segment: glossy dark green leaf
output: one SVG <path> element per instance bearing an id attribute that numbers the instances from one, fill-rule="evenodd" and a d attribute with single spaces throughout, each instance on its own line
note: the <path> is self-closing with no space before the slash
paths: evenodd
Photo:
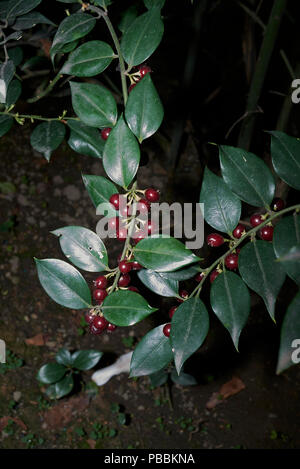
<path id="1" fill-rule="evenodd" d="M 150 9 L 154 7 L 162 8 L 164 5 L 165 4 L 165 0 L 144 0 L 144 3 L 147 8 Z"/>
<path id="2" fill-rule="evenodd" d="M 95 40 L 87 42 L 79 47 L 71 53 L 68 59 L 59 73 L 73 75 L 79 77 L 89 77 L 94 76 L 104 71 L 109 65 L 115 56 L 113 51 L 110 45 L 104 42 Z"/>
<path id="3" fill-rule="evenodd" d="M 20 47 L 15 47 L 8 50 L 8 55 L 9 57 L 13 62 L 15 66 L 16 67 L 20 65 L 23 59 L 23 49 Z"/>
<path id="4" fill-rule="evenodd" d="M 271 243 L 264 241 L 257 241 L 249 243 L 241 249 L 239 256 L 239 271 L 246 284 L 259 295 L 263 298 L 268 311 L 272 319 L 275 321 L 275 305 L 277 296 L 285 279 L 285 273 L 280 263 L 275 262 L 276 259 L 273 248 Z"/>
<path id="5" fill-rule="evenodd" d="M 154 271 L 149 269 L 143 269 L 138 272 L 138 276 L 142 283 L 148 288 L 155 293 L 161 296 L 166 297 L 175 297 L 178 293 L 178 281 L 169 279 L 163 277 L 163 274 Z"/>
<path id="6" fill-rule="evenodd" d="M 89 287 L 81 274 L 71 265 L 63 261 L 56 259 L 35 259 L 40 282 L 48 295 L 59 304 L 69 308 L 76 309 L 91 307 L 91 295 Z"/>
<path id="7" fill-rule="evenodd" d="M 216 315 L 230 334 L 237 351 L 240 334 L 246 323 L 250 312 L 250 294 L 248 288 L 238 274 L 224 270 L 214 281 L 211 287 L 210 296 L 210 300 L 212 308 Z"/>
<path id="8" fill-rule="evenodd" d="M 150 375 L 149 376 L 152 389 L 163 385 L 167 382 L 168 378 L 168 372 L 164 369 L 162 369 Z"/>
<path id="9" fill-rule="evenodd" d="M 276 257 L 280 259 L 284 258 L 288 254 L 292 248 L 296 246 L 300 246 L 300 217 L 298 214 L 293 216 L 289 216 L 282 219 L 276 225 L 274 231 L 273 240 L 273 244 Z M 289 260 L 280 262 L 283 268 L 290 278 L 291 278 L 300 286 L 300 269 L 299 260 L 295 259 L 296 260 Z"/>
<path id="10" fill-rule="evenodd" d="M 227 233 L 231 233 L 237 225 L 240 219 L 241 211 L 241 201 L 229 188 L 227 184 L 213 173 L 206 167 L 205 169 L 200 196 L 200 203 L 204 203 L 204 219 L 210 226 L 219 231 Z"/>
<path id="11" fill-rule="evenodd" d="M 114 207 L 110 204 L 109 200 L 112 195 L 118 192 L 117 188 L 112 182 L 105 178 L 101 176 L 91 175 L 83 175 L 82 178 L 89 195 L 94 205 L 97 209 L 97 214 L 105 214 L 99 208 L 100 204 L 104 204 L 104 207 L 106 207 L 107 215 L 108 217 L 112 217 L 116 216 L 116 211 Z"/>
<path id="12" fill-rule="evenodd" d="M 49 384 L 54 383 L 60 380 L 65 374 L 67 370 L 66 367 L 60 364 L 56 363 L 50 363 L 43 365 L 39 370 L 37 375 L 37 379 L 41 382 L 45 384 Z"/>
<path id="13" fill-rule="evenodd" d="M 95 84 L 86 83 L 70 82 L 72 98 L 72 104 L 75 112 L 84 123 L 92 127 L 111 127 L 115 125 L 117 118 L 117 108 L 115 100 L 112 94 L 105 87 Z"/>
<path id="14" fill-rule="evenodd" d="M 35 8 L 40 4 L 42 0 L 10 0 L 8 9 L 7 10 L 6 18 L 9 23 L 11 23 L 15 17 L 23 15 L 29 12 Z"/>
<path id="15" fill-rule="evenodd" d="M 121 20 L 118 26 L 119 30 L 123 33 L 124 33 L 136 18 L 138 14 L 137 9 L 135 5 L 131 5 L 130 7 L 126 9 L 126 10 L 122 15 Z"/>
<path id="16" fill-rule="evenodd" d="M 72 364 L 72 359 L 71 354 L 67 349 L 61 348 L 57 353 L 55 357 L 57 363 L 61 365 L 68 366 Z"/>
<path id="17" fill-rule="evenodd" d="M 56 33 L 53 40 L 52 46 L 50 52 L 51 59 L 53 63 L 56 54 L 61 51 L 65 44 L 70 43 L 79 39 L 83 37 L 89 33 L 94 27 L 96 23 L 96 19 L 91 15 L 84 13 L 76 13 L 66 17 L 60 24 Z"/>
<path id="18" fill-rule="evenodd" d="M 108 8 L 106 7 L 112 4 L 112 0 L 94 0 L 94 4 L 99 6 L 105 9 Z"/>
<path id="19" fill-rule="evenodd" d="M 184 363 L 203 343 L 207 335 L 209 328 L 209 318 L 207 310 L 204 304 L 199 298 L 193 297 L 183 302 L 176 310 L 171 321 L 171 335 L 170 335 L 172 346 L 174 353 L 174 359 L 177 372 L 179 374 Z"/>
<path id="20" fill-rule="evenodd" d="M 160 274 L 166 279 L 182 281 L 184 280 L 188 280 L 192 278 L 198 274 L 201 270 L 200 266 L 201 265 L 198 264 L 180 269 L 174 272 L 164 272 Z"/>
<path id="21" fill-rule="evenodd" d="M 121 115 L 116 125 L 112 130 L 106 143 L 104 148 L 103 161 L 103 165 L 106 172 L 110 179 L 122 187 L 127 188 L 136 174 L 139 165 L 140 157 L 140 151 L 138 143 L 133 134 L 126 124 L 122 115 Z"/>
<path id="22" fill-rule="evenodd" d="M 150 375 L 160 370 L 169 364 L 173 358 L 173 355 L 170 343 L 170 339 L 163 334 L 164 325 L 160 325 L 147 333 L 139 343 L 135 349 L 132 356 L 130 368 L 130 377 Z"/>
<path id="23" fill-rule="evenodd" d="M 287 261 L 288 265 L 290 262 L 297 262 L 299 265 L 300 259 L 300 244 L 296 244 L 298 245 L 292 247 L 284 256 L 277 259 L 277 261 L 286 263 Z"/>
<path id="24" fill-rule="evenodd" d="M 82 350 L 75 352 L 72 354 L 72 358 L 73 366 L 74 367 L 80 370 L 88 370 L 96 366 L 103 354 L 103 353 L 96 350 Z"/>
<path id="25" fill-rule="evenodd" d="M 173 383 L 178 384 L 182 386 L 191 386 L 196 385 L 198 384 L 196 379 L 191 375 L 183 372 L 181 371 L 179 375 L 175 369 L 173 369 L 171 373 L 171 381 L 172 379 Z"/>
<path id="26" fill-rule="evenodd" d="M 156 49 L 161 41 L 164 30 L 164 26 L 161 17 L 160 8 L 151 8 L 151 10 L 136 18 L 125 32 L 121 41 L 121 50 L 125 60 L 130 67 L 140 64 L 146 60 Z"/>
<path id="27" fill-rule="evenodd" d="M 78 226 L 68 226 L 52 231 L 53 234 L 59 237 L 60 245 L 62 250 L 65 255 L 73 264 L 82 269 L 91 272 L 99 272 L 107 269 L 108 263 L 107 251 L 103 242 L 96 233 L 86 228 Z"/>
<path id="28" fill-rule="evenodd" d="M 0 67 L 0 103 L 6 103 L 8 87 L 14 75 L 15 71 L 15 66 L 12 60 L 8 60 L 8 61 L 1 64 Z"/>
<path id="29" fill-rule="evenodd" d="M 2 0 L 0 3 L 0 18 L 1 20 L 5 20 L 9 6 L 10 6 L 10 0 Z"/>
<path id="30" fill-rule="evenodd" d="M 158 309 L 156 308 L 152 308 L 140 294 L 127 290 L 119 290 L 107 296 L 104 301 L 102 307 L 103 314 L 108 321 L 118 326 L 130 326 L 139 322 L 144 319 Z"/>
<path id="31" fill-rule="evenodd" d="M 154 270 L 158 272 L 167 272 L 179 269 L 200 260 L 194 253 L 185 247 L 185 245 L 176 239 L 171 237 L 164 237 L 160 238 L 156 237 L 148 237 L 142 240 L 134 247 L 134 257 L 139 263 L 148 269 Z"/>
<path id="32" fill-rule="evenodd" d="M 61 55 L 62 54 L 72 52 L 77 46 L 79 41 L 77 40 L 76 40 L 62 46 L 60 50 Z"/>
<path id="33" fill-rule="evenodd" d="M 268 207 L 273 199 L 275 190 L 275 184 L 273 176 L 266 164 L 262 160 L 252 153 L 247 152 L 241 149 L 228 146 L 220 146 L 219 153 L 221 167 L 223 179 L 233 192 L 238 195 L 240 199 L 251 205 L 259 207 L 263 206 Z"/>
<path id="34" fill-rule="evenodd" d="M 86 125 L 81 122 L 68 120 L 68 125 L 71 130 L 69 139 L 68 143 L 71 148 L 78 153 L 98 158 L 102 158 L 104 146 L 104 141 L 101 137 L 98 129 Z"/>
<path id="35" fill-rule="evenodd" d="M 12 126 L 14 120 L 12 117 L 5 115 L 1 115 L 0 118 L 0 137 L 2 137 L 4 135 L 9 131 Z"/>
<path id="36" fill-rule="evenodd" d="M 300 362 L 300 293 L 299 291 L 290 304 L 285 315 L 282 325 L 281 330 L 281 334 L 279 351 L 277 367 L 276 373 L 278 374 L 287 369 L 291 366 L 295 364 Z"/>
<path id="37" fill-rule="evenodd" d="M 289 136 L 283 132 L 273 131 L 271 133 L 271 153 L 273 166 L 276 172 L 282 180 L 295 189 L 300 190 L 300 139 Z"/>
<path id="38" fill-rule="evenodd" d="M 36 11 L 31 11 L 33 12 L 28 13 L 25 15 L 18 17 L 16 21 L 13 25 L 13 29 L 18 30 L 24 30 L 29 29 L 33 27 L 38 24 L 47 24 L 54 25 L 54 23 L 42 14 Z"/>
<path id="39" fill-rule="evenodd" d="M 43 154 L 49 162 L 51 155 L 54 150 L 56 150 L 63 140 L 65 135 L 65 127 L 63 123 L 55 121 L 48 121 L 37 125 L 33 131 L 30 139 L 32 147 L 39 152 Z"/>
<path id="40" fill-rule="evenodd" d="M 20 81 L 16 79 L 11 81 L 8 87 L 6 101 L 6 106 L 8 107 L 16 103 L 20 96 L 22 91 L 22 86 Z"/>
<path id="41" fill-rule="evenodd" d="M 72 390 L 74 386 L 74 383 L 73 376 L 70 372 L 70 374 L 66 375 L 63 379 L 56 383 L 55 384 L 55 399 L 59 399 L 69 394 Z"/>
<path id="42" fill-rule="evenodd" d="M 149 73 L 132 89 L 127 102 L 125 112 L 125 117 L 129 127 L 134 134 L 138 139 L 140 143 L 145 139 L 148 138 L 156 132 L 160 126 L 163 119 L 164 112 L 163 107 L 158 94 L 154 86 Z"/>

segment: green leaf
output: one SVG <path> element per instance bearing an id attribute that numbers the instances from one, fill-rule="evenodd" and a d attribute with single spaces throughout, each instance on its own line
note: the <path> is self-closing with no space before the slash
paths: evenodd
<path id="1" fill-rule="evenodd" d="M 104 42 L 95 40 L 96 41 L 90 41 L 82 45 L 72 52 L 59 73 L 73 75 L 79 77 L 89 77 L 94 76 L 104 71 L 109 65 L 115 56 L 111 46 Z"/>
<path id="2" fill-rule="evenodd" d="M 80 273 L 71 265 L 63 261 L 56 259 L 35 259 L 37 267 L 39 280 L 48 295 L 59 304 L 69 308 L 78 309 L 91 307 L 91 295 L 90 290 L 86 282 Z"/>
<path id="3" fill-rule="evenodd" d="M 234 193 L 238 195 L 240 199 L 251 205 L 258 207 L 269 207 L 274 196 L 275 188 L 275 184 L 273 176 L 266 164 L 262 160 L 252 153 L 247 152 L 241 149 L 228 146 L 220 146 L 219 153 L 222 175 L 225 182 Z"/>
<path id="4" fill-rule="evenodd" d="M 165 4 L 165 0 L 144 0 L 144 2 L 145 6 L 149 9 L 156 7 L 157 7 L 161 9 L 164 5 Z"/>
<path id="5" fill-rule="evenodd" d="M 11 81 L 8 87 L 6 101 L 6 106 L 8 107 L 16 103 L 20 96 L 22 91 L 22 87 L 20 81 L 16 79 L 12 81 Z"/>
<path id="6" fill-rule="evenodd" d="M 62 365 L 57 363 L 49 363 L 44 365 L 43 365 L 38 372 L 37 377 L 37 379 L 41 382 L 45 384 L 49 384 L 54 383 L 60 380 L 65 374 L 67 370 L 65 366 Z"/>
<path id="7" fill-rule="evenodd" d="M 106 172 L 112 181 L 123 187 L 128 187 L 135 175 L 138 169 L 140 158 L 140 151 L 138 143 L 130 130 L 126 124 L 122 115 L 121 115 L 116 125 L 112 130 L 106 143 L 104 148 L 103 161 L 103 165 Z"/>
<path id="8" fill-rule="evenodd" d="M 230 334 L 236 349 L 238 350 L 238 346 L 240 334 L 247 321 L 250 311 L 250 294 L 248 289 L 240 277 L 236 274 L 225 270 L 225 271 L 216 278 L 211 287 L 210 296 L 210 300 L 212 308 L 216 315 Z"/>
<path id="9" fill-rule="evenodd" d="M 69 146 L 76 152 L 82 154 L 98 158 L 102 158 L 104 146 L 104 141 L 101 137 L 99 131 L 93 127 L 87 126 L 81 122 L 68 120 L 68 125 L 71 129 L 70 136 L 68 142 Z"/>
<path id="10" fill-rule="evenodd" d="M 52 231 L 53 234 L 59 237 L 60 245 L 63 252 L 66 256 L 73 264 L 82 269 L 91 272 L 99 272 L 107 269 L 108 265 L 107 251 L 103 242 L 98 236 L 97 234 L 86 228 L 78 226 L 67 226 L 62 228 Z"/>
<path id="11" fill-rule="evenodd" d="M 109 322 L 118 326 L 130 326 L 143 320 L 152 313 L 158 309 L 156 308 L 152 308 L 140 294 L 127 290 L 119 290 L 107 296 L 102 305 L 102 310 L 105 317 Z"/>
<path id="12" fill-rule="evenodd" d="M 148 138 L 156 132 L 160 126 L 163 119 L 164 111 L 158 94 L 154 86 L 149 73 L 133 88 L 130 94 L 126 105 L 125 114 L 126 120 L 130 129 L 138 139 L 140 143 L 145 139 Z"/>
<path id="13" fill-rule="evenodd" d="M 117 108 L 115 100 L 113 96 L 105 87 L 95 84 L 86 83 L 70 82 L 72 98 L 72 104 L 75 112 L 84 123 L 92 127 L 111 127 L 115 125 L 117 118 Z"/>
<path id="14" fill-rule="evenodd" d="M 125 60 L 130 68 L 135 65 L 141 64 L 143 62 L 155 51 L 161 41 L 164 30 L 164 26 L 161 17 L 160 8 L 153 8 L 135 19 L 131 24 L 129 28 L 125 31 L 121 41 L 121 50 Z"/>
<path id="15" fill-rule="evenodd" d="M 23 59 L 23 49 L 20 47 L 15 47 L 8 50 L 8 55 L 10 59 L 14 62 L 15 67 L 19 66 L 21 63 Z"/>
<path id="16" fill-rule="evenodd" d="M 300 139 L 289 136 L 283 132 L 273 131 L 271 133 L 271 153 L 273 165 L 276 172 L 282 180 L 295 189 L 300 190 Z"/>
<path id="17" fill-rule="evenodd" d="M 61 380 L 55 384 L 55 399 L 59 399 L 69 394 L 72 390 L 74 386 L 74 382 L 73 378 L 72 373 L 71 373 L 67 375 Z"/>
<path id="18" fill-rule="evenodd" d="M 132 5 L 124 11 L 122 15 L 121 20 L 118 26 L 119 30 L 123 33 L 124 33 L 136 18 L 138 14 L 137 9 L 135 5 Z"/>
<path id="19" fill-rule="evenodd" d="M 4 135 L 9 131 L 12 126 L 14 120 L 11 116 L 5 115 L 1 115 L 0 118 L 0 137 L 2 137 Z"/>
<path id="20" fill-rule="evenodd" d="M 280 259 L 284 258 L 288 254 L 289 254 L 292 248 L 296 246 L 300 246 L 300 217 L 296 215 L 292 216 L 289 216 L 282 219 L 276 225 L 274 230 L 273 241 L 273 245 L 276 257 Z M 283 268 L 290 278 L 291 278 L 300 286 L 300 269 L 299 260 L 295 259 L 296 260 L 289 260 L 280 262 Z"/>
<path id="21" fill-rule="evenodd" d="M 92 16 L 88 14 L 84 13 L 76 13 L 66 17 L 60 24 L 56 33 L 53 40 L 52 46 L 50 52 L 51 59 L 53 63 L 56 54 L 61 51 L 63 47 L 67 44 L 77 40 L 83 37 L 89 33 L 94 27 L 96 23 L 96 19 Z"/>
<path id="22" fill-rule="evenodd" d="M 171 381 L 172 379 L 173 383 L 178 384 L 182 386 L 191 386 L 196 385 L 198 384 L 196 379 L 191 375 L 183 372 L 181 371 L 179 375 L 178 375 L 176 370 L 174 368 L 171 373 Z"/>
<path id="23" fill-rule="evenodd" d="M 80 351 L 74 352 L 72 356 L 73 366 L 78 369 L 81 370 L 88 370 L 96 366 L 103 354 L 103 353 L 96 350 L 82 350 Z"/>
<path id="24" fill-rule="evenodd" d="M 179 269 L 190 264 L 200 260 L 200 259 L 184 246 L 185 245 L 173 237 L 164 237 L 160 238 L 156 237 L 148 237 L 141 240 L 135 247 L 133 251 L 135 259 L 142 265 L 148 269 L 154 270 L 158 272 L 167 272 Z"/>
<path id="25" fill-rule="evenodd" d="M 278 359 L 276 373 L 279 374 L 283 371 L 287 369 L 296 363 L 293 360 L 293 352 L 295 356 L 296 355 L 295 359 L 299 362 L 300 334 L 300 317 L 299 313 L 300 309 L 300 293 L 299 291 L 290 304 L 285 315 L 282 325 L 281 330 L 281 335 Z M 295 341 L 297 343 L 292 343 Z M 298 349 L 298 352 L 295 350 Z"/>
<path id="26" fill-rule="evenodd" d="M 54 150 L 56 150 L 63 140 L 65 135 L 65 126 L 61 122 L 53 121 L 49 121 L 37 125 L 33 131 L 30 139 L 32 147 L 39 152 L 43 154 L 49 162 L 51 155 Z"/>
<path id="27" fill-rule="evenodd" d="M 93 4 L 98 5 L 105 9 L 107 8 L 107 6 L 111 5 L 112 1 L 110 0 L 94 0 Z"/>
<path id="28" fill-rule="evenodd" d="M 81 1 L 79 0 L 55 0 L 63 3 L 78 3 Z"/>
<path id="29" fill-rule="evenodd" d="M 76 48 L 78 44 L 78 40 L 75 40 L 75 41 L 68 43 L 62 46 L 60 52 L 62 54 L 71 52 Z"/>
<path id="30" fill-rule="evenodd" d="M 164 369 L 162 369 L 150 375 L 149 376 L 152 389 L 163 385 L 167 382 L 168 378 L 168 372 Z"/>
<path id="31" fill-rule="evenodd" d="M 13 61 L 12 60 L 8 60 L 8 61 L 1 64 L 0 67 L 0 103 L 6 103 L 8 87 L 14 75 L 15 71 L 15 66 Z"/>
<path id="32" fill-rule="evenodd" d="M 178 280 L 171 280 L 163 277 L 163 274 L 156 272 L 152 270 L 143 269 L 138 272 L 138 276 L 142 283 L 148 288 L 155 293 L 161 296 L 166 297 L 175 297 L 178 293 Z"/>
<path id="33" fill-rule="evenodd" d="M 219 231 L 227 233 L 231 233 L 237 225 L 240 219 L 241 211 L 241 200 L 231 191 L 226 183 L 222 179 L 218 177 L 207 168 L 205 168 L 204 176 L 200 196 L 200 203 L 204 203 L 204 219 L 210 226 Z"/>
<path id="34" fill-rule="evenodd" d="M 9 23 L 11 23 L 15 17 L 26 14 L 35 8 L 40 4 L 42 0 L 10 0 L 8 9 L 7 10 L 6 18 Z"/>
<path id="35" fill-rule="evenodd" d="M 276 299 L 280 289 L 285 279 L 285 273 L 281 265 L 276 261 L 272 244 L 265 241 L 254 241 L 243 247 L 239 255 L 239 271 L 246 284 L 259 295 L 263 298 L 268 311 L 271 317 L 274 321 Z"/>
<path id="36" fill-rule="evenodd" d="M 201 265 L 198 264 L 180 269 L 174 272 L 163 272 L 161 275 L 166 279 L 182 281 L 184 280 L 188 280 L 192 278 L 198 274 L 201 270 L 200 266 Z"/>
<path id="37" fill-rule="evenodd" d="M 54 25 L 54 23 L 42 14 L 36 11 L 31 11 L 33 12 L 28 13 L 25 15 L 19 17 L 16 21 L 12 27 L 15 30 L 24 30 L 29 29 L 33 27 L 38 24 L 47 24 Z"/>
<path id="38" fill-rule="evenodd" d="M 93 203 L 96 208 L 100 206 L 100 204 L 104 204 L 107 208 L 108 213 L 107 214 L 108 217 L 114 217 L 117 213 L 115 209 L 109 201 L 110 197 L 114 194 L 119 192 L 116 187 L 111 181 L 101 176 L 91 175 L 82 175 L 83 180 L 84 184 Z M 101 215 L 101 210 L 97 211 Z"/>
<path id="39" fill-rule="evenodd" d="M 67 349 L 61 348 L 57 353 L 55 358 L 57 363 L 61 365 L 67 366 L 72 365 L 72 358 L 70 353 Z"/>
<path id="40" fill-rule="evenodd" d="M 177 372 L 179 376 L 182 367 L 185 362 L 203 343 L 207 335 L 209 328 L 209 317 L 205 306 L 202 301 L 198 298 L 193 297 L 183 302 L 176 310 L 171 321 L 171 332 L 170 336 L 172 345 L 174 352 L 174 359 Z"/>
<path id="41" fill-rule="evenodd" d="M 284 256 L 277 259 L 278 262 L 286 262 L 289 264 L 290 262 L 294 262 L 298 264 L 299 264 L 300 260 L 300 244 L 296 244 L 298 245 L 292 247 Z"/>
<path id="42" fill-rule="evenodd" d="M 170 343 L 170 339 L 163 334 L 163 330 L 165 323 L 153 329 L 144 336 L 135 349 L 132 356 L 130 368 L 130 377 L 150 375 L 160 370 L 169 364 L 173 358 L 173 355 Z"/>

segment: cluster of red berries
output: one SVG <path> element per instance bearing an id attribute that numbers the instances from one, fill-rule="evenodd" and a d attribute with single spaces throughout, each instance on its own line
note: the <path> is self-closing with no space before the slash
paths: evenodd
<path id="1" fill-rule="evenodd" d="M 136 75 L 138 77 L 135 82 L 130 85 L 128 89 L 129 94 L 132 90 L 141 79 L 146 75 L 152 71 L 150 67 L 148 65 L 144 64 L 138 66 L 138 71 Z"/>
<path id="2" fill-rule="evenodd" d="M 105 330 L 112 332 L 118 327 L 108 322 L 104 317 L 97 314 L 92 310 L 85 313 L 85 319 L 89 326 L 90 333 L 97 335 L 101 334 Z M 107 277 L 101 274 L 93 283 L 95 288 L 93 291 L 93 297 L 97 304 L 102 304 L 104 300 L 108 294 L 106 289 L 108 284 Z"/>
<path id="3" fill-rule="evenodd" d="M 178 298 L 177 300 L 180 304 L 181 303 L 185 300 L 188 299 L 189 295 L 187 291 L 183 289 L 182 289 L 180 290 L 179 291 L 179 296 L 183 299 Z M 171 327 L 171 323 L 168 323 L 164 326 L 163 331 L 164 335 L 167 337 L 171 336 L 170 335 Z M 169 314 L 169 318 L 172 319 L 173 316 L 178 307 L 179 306 L 175 305 L 171 307 L 168 314 Z"/>

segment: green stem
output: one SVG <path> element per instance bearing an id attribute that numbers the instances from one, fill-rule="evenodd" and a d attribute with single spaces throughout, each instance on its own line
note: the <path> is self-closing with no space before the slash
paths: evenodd
<path id="1" fill-rule="evenodd" d="M 238 146 L 246 150 L 249 149 L 255 122 L 255 114 L 257 110 L 257 107 L 263 85 L 277 37 L 281 21 L 286 5 L 286 0 L 274 0 L 273 6 L 268 23 L 266 28 L 264 37 L 258 58 L 249 93 L 246 109 L 246 114 L 247 116 L 244 120 L 241 129 L 238 141 Z"/>
<path id="2" fill-rule="evenodd" d="M 195 295 L 199 296 L 203 283 L 207 279 L 210 272 L 222 262 L 224 262 L 225 258 L 233 251 L 243 242 L 244 242 L 246 238 L 250 237 L 256 233 L 260 229 L 264 226 L 280 216 L 284 215 L 284 214 L 294 210 L 296 211 L 300 211 L 300 204 L 298 204 L 287 208 L 279 212 L 274 214 L 269 217 L 259 225 L 253 228 L 246 233 L 242 238 L 235 242 L 233 246 L 224 254 L 217 259 L 211 266 L 201 272 L 205 273 L 203 278 L 199 284 L 193 291 L 189 297 L 193 297 Z"/>
<path id="3" fill-rule="evenodd" d="M 52 118 L 48 118 L 42 117 L 38 115 L 25 115 L 16 113 L 12 113 L 5 111 L 4 112 L 0 112 L 0 115 L 5 115 L 10 116 L 14 118 L 29 119 L 45 121 L 54 121 L 71 120 L 75 120 L 79 121 L 81 119 L 72 117 Z"/>
<path id="4" fill-rule="evenodd" d="M 44 97 L 49 94 L 55 85 L 63 75 L 59 74 L 61 73 L 59 72 L 52 81 L 51 80 L 47 88 L 37 96 L 34 97 L 27 100 L 28 103 L 32 103 L 36 102 Z"/>

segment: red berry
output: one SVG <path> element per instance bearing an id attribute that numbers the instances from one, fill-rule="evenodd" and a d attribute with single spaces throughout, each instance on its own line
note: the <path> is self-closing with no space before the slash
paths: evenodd
<path id="1" fill-rule="evenodd" d="M 128 90 L 128 92 L 129 94 L 136 85 L 136 83 L 132 83 L 129 87 Z"/>
<path id="2" fill-rule="evenodd" d="M 93 324 L 91 324 L 89 330 L 90 333 L 94 335 L 98 335 L 102 333 L 104 329 L 100 329 L 96 328 Z"/>
<path id="3" fill-rule="evenodd" d="M 272 241 L 273 237 L 273 235 L 274 227 L 272 226 L 266 225 L 268 226 L 265 226 L 259 230 L 259 234 L 262 239 L 266 241 Z"/>
<path id="4" fill-rule="evenodd" d="M 264 221 L 261 215 L 259 214 L 253 214 L 250 219 L 250 225 L 251 223 L 252 227 L 255 227 L 259 225 Z"/>
<path id="5" fill-rule="evenodd" d="M 103 302 L 105 298 L 106 298 L 108 294 L 106 290 L 102 289 L 95 289 L 93 293 L 93 298 L 98 302 Z"/>
<path id="6" fill-rule="evenodd" d="M 113 205 L 116 210 L 119 210 L 120 202 L 120 195 L 116 193 L 112 195 L 109 200 L 112 205 Z"/>
<path id="7" fill-rule="evenodd" d="M 127 228 L 120 228 L 117 230 L 116 237 L 119 241 L 126 241 L 127 237 Z"/>
<path id="8" fill-rule="evenodd" d="M 110 231 L 115 232 L 119 226 L 119 218 L 117 217 L 113 217 L 108 219 L 108 227 Z"/>
<path id="9" fill-rule="evenodd" d="M 136 244 L 146 237 L 146 236 L 145 232 L 141 230 L 141 231 L 138 232 L 134 234 L 133 238 L 133 242 Z"/>
<path id="10" fill-rule="evenodd" d="M 238 268 L 238 254 L 232 253 L 225 257 L 225 263 L 226 267 L 230 270 L 234 270 Z"/>
<path id="11" fill-rule="evenodd" d="M 176 306 L 172 306 L 174 307 L 170 307 L 172 308 L 170 309 L 168 314 L 169 314 L 170 319 L 172 318 L 174 314 L 178 307 Z"/>
<path id="12" fill-rule="evenodd" d="M 130 207 L 126 205 L 124 206 L 120 209 L 120 213 L 122 217 L 127 218 L 128 218 L 128 217 L 130 213 Z"/>
<path id="13" fill-rule="evenodd" d="M 169 323 L 165 325 L 163 329 L 163 334 L 167 337 L 171 336 L 170 335 L 171 328 L 171 324 Z"/>
<path id="14" fill-rule="evenodd" d="M 213 283 L 213 282 L 217 277 L 217 276 L 221 273 L 216 270 L 214 270 L 210 275 L 210 282 Z"/>
<path id="15" fill-rule="evenodd" d="M 100 275 L 102 276 L 97 277 L 95 281 L 93 282 L 95 287 L 98 289 L 105 289 L 107 286 L 107 279 L 104 275 Z"/>
<path id="16" fill-rule="evenodd" d="M 152 71 L 150 67 L 144 64 L 139 66 L 139 71 L 142 79 L 147 73 L 148 73 Z"/>
<path id="17" fill-rule="evenodd" d="M 112 129 L 110 128 L 104 128 L 103 130 L 102 128 L 101 135 L 101 136 L 103 140 L 107 140 L 110 133 Z"/>
<path id="18" fill-rule="evenodd" d="M 189 295 L 187 291 L 182 289 L 180 291 L 179 289 L 179 294 L 182 299 L 183 297 L 183 300 L 177 299 L 178 302 L 182 303 L 184 299 L 187 299 Z"/>
<path id="19" fill-rule="evenodd" d="M 132 264 L 129 262 L 125 260 L 121 260 L 119 263 L 119 268 L 120 272 L 125 273 L 125 274 L 130 272 L 132 269 Z"/>
<path id="20" fill-rule="evenodd" d="M 102 331 L 107 327 L 108 323 L 108 321 L 102 316 L 96 316 L 93 321 L 92 326 L 93 326 L 97 329 Z"/>
<path id="21" fill-rule="evenodd" d="M 150 208 L 150 204 L 148 200 L 144 199 L 140 199 L 137 206 L 137 209 L 140 214 L 147 214 Z"/>
<path id="22" fill-rule="evenodd" d="M 124 273 L 126 274 L 121 275 L 118 282 L 118 286 L 122 287 L 126 287 L 130 284 L 131 278 L 129 274 L 128 273 Z"/>
<path id="23" fill-rule="evenodd" d="M 200 272 L 195 276 L 195 280 L 199 283 L 202 281 L 205 276 L 204 272 Z"/>
<path id="24" fill-rule="evenodd" d="M 93 314 L 89 311 L 87 311 L 84 316 L 85 320 L 88 324 L 91 324 L 93 321 L 95 317 L 95 314 Z"/>
<path id="25" fill-rule="evenodd" d="M 129 286 L 128 289 L 129 291 L 133 291 L 134 292 L 139 293 L 139 291 L 137 287 L 133 286 Z"/>
<path id="26" fill-rule="evenodd" d="M 146 199 L 150 202 L 157 202 L 159 199 L 159 191 L 155 190 L 157 189 L 150 188 L 145 191 L 145 195 Z"/>
<path id="27" fill-rule="evenodd" d="M 245 231 L 245 229 L 243 225 L 240 224 L 239 223 L 233 231 L 233 235 L 236 239 L 240 239 Z"/>
<path id="28" fill-rule="evenodd" d="M 271 206 L 272 210 L 276 212 L 283 210 L 285 206 L 285 204 L 283 200 L 279 198 L 274 198 L 274 199 Z"/>
<path id="29" fill-rule="evenodd" d="M 143 268 L 143 266 L 139 264 L 136 260 L 134 260 L 130 263 L 132 263 L 132 270 L 139 270 Z"/>
<path id="30" fill-rule="evenodd" d="M 108 332 L 113 332 L 117 327 L 116 325 L 109 323 L 107 324 L 107 328 L 106 328 Z"/>
<path id="31" fill-rule="evenodd" d="M 221 246 L 224 242 L 224 240 L 223 236 L 217 233 L 210 233 L 212 234 L 208 235 L 206 239 L 209 246 L 210 245 L 212 247 L 217 247 Z"/>

